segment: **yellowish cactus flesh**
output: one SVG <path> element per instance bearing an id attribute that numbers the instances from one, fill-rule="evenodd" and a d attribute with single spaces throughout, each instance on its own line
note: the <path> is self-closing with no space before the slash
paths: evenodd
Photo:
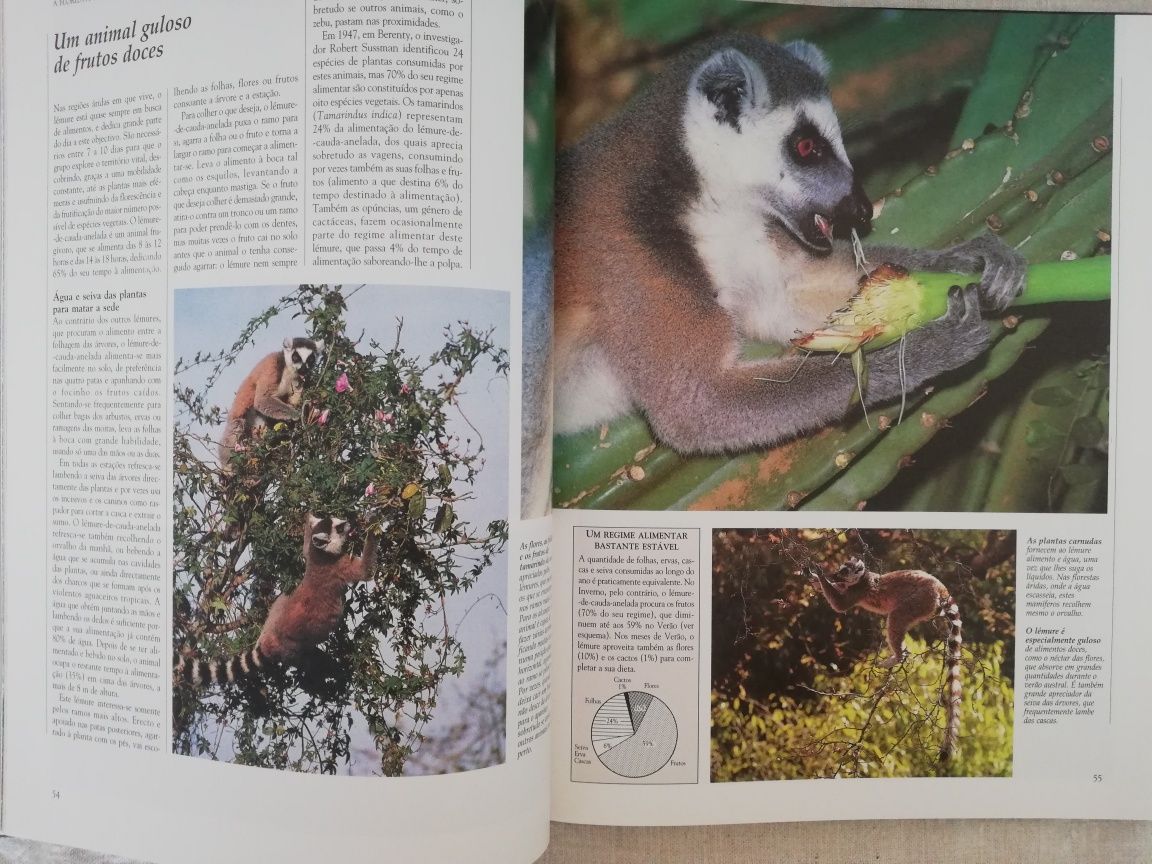
<path id="1" fill-rule="evenodd" d="M 857 396 L 865 391 L 868 380 L 864 354 L 900 342 L 909 332 L 943 316 L 947 312 L 949 287 L 973 280 L 949 273 L 910 273 L 902 267 L 884 262 L 859 280 L 857 291 L 843 308 L 833 313 L 823 327 L 791 340 L 793 345 L 806 351 L 850 355 L 857 382 Z M 1047 262 L 1030 266 L 1026 290 L 1014 302 L 1014 307 L 1057 302 L 1101 300 L 1110 297 L 1111 260 L 1107 255 L 1073 262 Z M 901 377 L 905 373 L 902 347 L 899 358 Z M 905 398 L 902 394 L 899 418 L 903 418 Z M 862 262 L 862 249 L 857 248 L 857 260 Z"/>
<path id="2" fill-rule="evenodd" d="M 869 352 L 896 343 L 909 332 L 947 314 L 949 287 L 979 280 L 979 275 L 965 276 L 947 273 L 924 272 L 910 273 L 900 266 L 884 263 L 860 279 L 857 291 L 844 307 L 831 315 L 823 327 L 792 340 L 792 345 L 809 351 L 851 354 L 860 351 Z M 1062 302 L 1107 300 L 1110 296 L 1111 278 L 1111 260 L 1108 255 L 1083 259 L 1029 265 L 1025 291 L 1013 301 L 1013 307 Z"/>
<path id="3" fill-rule="evenodd" d="M 810 351 L 852 354 L 858 351 L 872 351 L 895 343 L 908 332 L 942 316 L 947 310 L 947 293 L 928 289 L 905 269 L 891 264 L 882 264 L 860 280 L 858 290 L 843 308 L 833 313 L 823 327 L 792 340 L 793 345 Z"/>

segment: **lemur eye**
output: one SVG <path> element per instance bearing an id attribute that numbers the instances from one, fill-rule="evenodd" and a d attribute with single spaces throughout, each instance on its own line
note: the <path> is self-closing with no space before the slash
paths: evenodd
<path id="1" fill-rule="evenodd" d="M 830 147 L 829 143 L 815 124 L 802 117 L 786 139 L 787 153 L 797 163 L 807 167 L 822 162 L 829 152 Z"/>

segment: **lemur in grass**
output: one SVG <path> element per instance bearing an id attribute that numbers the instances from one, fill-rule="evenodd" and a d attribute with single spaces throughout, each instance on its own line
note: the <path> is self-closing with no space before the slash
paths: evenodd
<path id="1" fill-rule="evenodd" d="M 558 157 L 555 241 L 555 423 L 558 434 L 594 427 L 635 409 L 643 413 L 657 439 L 682 453 L 718 453 L 772 445 L 839 420 L 849 411 L 857 382 L 850 365 L 823 354 L 752 361 L 740 357 L 743 339 L 783 344 L 798 333 L 814 330 L 854 293 L 858 275 L 849 237 L 871 228 L 872 207 L 848 160 L 826 82 L 828 63 L 818 48 L 802 41 L 780 45 L 739 33 L 715 39 L 670 62 L 641 95 Z M 871 353 L 863 401 L 869 406 L 891 402 L 937 376 L 971 362 L 985 352 L 990 338 L 981 310 L 1002 310 L 1024 289 L 1027 262 L 989 234 L 941 251 L 866 246 L 866 259 L 914 269 L 982 274 L 979 285 L 952 289 L 945 316 L 907 335 L 903 343 Z M 528 290 L 527 305 L 547 296 L 547 283 Z M 525 486 L 547 489 L 546 471 Z"/>
<path id="2" fill-rule="evenodd" d="M 879 666 L 890 668 L 901 662 L 907 654 L 903 643 L 908 630 L 918 623 L 943 615 L 948 622 L 947 652 L 946 656 L 947 676 L 941 697 L 947 711 L 946 728 L 939 754 L 940 762 L 947 762 L 955 752 L 960 727 L 962 624 L 958 607 L 947 588 L 936 577 L 922 570 L 897 570 L 882 574 L 870 572 L 862 561 L 853 557 L 839 568 L 834 579 L 815 569 L 809 569 L 809 581 L 822 592 L 836 612 L 845 612 L 855 607 L 887 616 L 887 642 L 892 655 Z"/>
<path id="3" fill-rule="evenodd" d="M 375 575 L 378 538 L 372 531 L 367 536 L 362 557 L 343 554 L 351 527 L 346 520 L 308 515 L 304 528 L 304 555 L 306 567 L 303 579 L 292 592 L 278 597 L 272 605 L 255 646 L 246 652 L 227 658 L 210 661 L 190 656 L 176 657 L 174 670 L 177 678 L 197 686 L 235 682 L 278 664 L 295 664 L 332 635 L 343 618 L 346 588 L 351 583 L 372 579 Z"/>

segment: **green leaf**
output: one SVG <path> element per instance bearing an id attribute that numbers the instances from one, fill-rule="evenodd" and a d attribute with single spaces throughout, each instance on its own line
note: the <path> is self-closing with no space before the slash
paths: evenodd
<path id="1" fill-rule="evenodd" d="M 1024 440 L 1027 446 L 1033 448 L 1044 448 L 1062 441 L 1063 437 L 1061 431 L 1055 428 L 1045 421 L 1041 420 L 1033 420 L 1028 423 L 1025 428 Z"/>
<path id="2" fill-rule="evenodd" d="M 1038 405 L 1049 407 L 1062 407 L 1070 405 L 1075 401 L 1075 395 L 1062 387 L 1046 387 L 1034 391 L 1031 395 L 1031 400 Z"/>

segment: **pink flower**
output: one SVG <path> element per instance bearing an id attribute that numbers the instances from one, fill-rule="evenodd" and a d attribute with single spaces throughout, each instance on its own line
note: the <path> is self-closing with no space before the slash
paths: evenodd
<path id="1" fill-rule="evenodd" d="M 330 409 L 325 408 L 319 415 L 316 421 L 318 425 L 325 425 L 328 421 L 330 413 Z"/>
<path id="2" fill-rule="evenodd" d="M 411 390 L 408 384 L 402 384 L 400 391 L 401 395 L 406 395 L 410 394 Z"/>
<path id="3" fill-rule="evenodd" d="M 385 424 L 391 424 L 394 419 L 394 414 L 390 412 L 385 412 L 379 409 L 375 411 L 374 417 L 376 421 Z"/>
<path id="4" fill-rule="evenodd" d="M 370 483 L 366 488 L 364 494 L 365 496 L 369 497 L 374 495 L 376 491 L 374 483 Z"/>
<path id="5" fill-rule="evenodd" d="M 342 373 L 335 383 L 335 391 L 338 393 L 343 393 L 352 389 L 351 387 L 346 373 Z"/>

